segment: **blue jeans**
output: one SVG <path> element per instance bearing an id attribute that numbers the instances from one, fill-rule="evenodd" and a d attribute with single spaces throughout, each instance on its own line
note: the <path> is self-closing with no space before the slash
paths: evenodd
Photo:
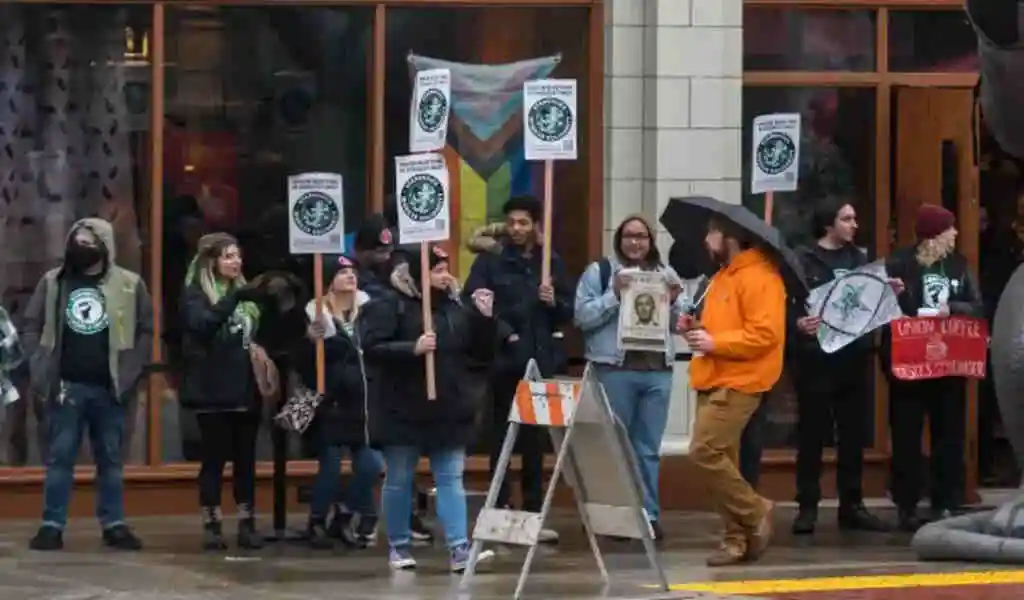
<path id="1" fill-rule="evenodd" d="M 422 452 L 419 448 L 406 446 L 388 446 L 383 451 L 386 464 L 386 472 L 383 490 L 383 509 L 389 543 L 392 548 L 411 545 L 410 521 L 412 512 L 413 490 L 415 470 Z M 436 505 L 437 515 L 443 526 L 447 545 L 450 549 L 468 542 L 467 507 L 463 479 L 465 448 L 456 448 L 433 450 L 428 455 L 437 490 Z"/>
<path id="2" fill-rule="evenodd" d="M 613 411 L 625 428 L 637 459 L 644 491 L 644 506 L 650 519 L 656 520 L 661 517 L 658 497 L 660 462 L 660 448 L 667 423 L 670 401 L 672 378 L 672 371 L 637 371 L 603 367 L 599 367 L 595 373 L 603 386 Z"/>
<path id="3" fill-rule="evenodd" d="M 48 406 L 47 422 L 49 447 L 46 459 L 46 471 L 44 489 L 43 525 L 63 529 L 66 525 L 68 508 L 74 480 L 74 468 L 81 444 L 83 431 L 87 426 L 96 470 L 96 516 L 104 530 L 124 523 L 123 498 L 123 470 L 122 447 L 126 424 L 126 409 L 108 388 L 85 384 L 67 383 L 63 403 L 51 401 Z"/>
<path id="4" fill-rule="evenodd" d="M 352 474 L 344 493 L 346 507 L 363 515 L 373 515 L 377 513 L 374 500 L 374 489 L 383 469 L 383 461 L 380 453 L 368 447 L 348 449 L 352 456 Z M 312 519 L 325 519 L 332 504 L 338 496 L 341 483 L 341 463 L 347 447 L 337 445 L 326 445 L 321 448 L 318 459 L 319 464 L 311 495 L 310 514 Z"/>

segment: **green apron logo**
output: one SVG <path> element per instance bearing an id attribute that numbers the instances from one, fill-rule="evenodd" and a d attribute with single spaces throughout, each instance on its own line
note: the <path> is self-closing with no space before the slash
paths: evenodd
<path id="1" fill-rule="evenodd" d="M 426 222 L 436 217 L 441 211 L 444 205 L 445 197 L 444 189 L 440 181 L 431 174 L 419 174 L 410 178 L 403 187 L 400 194 L 400 200 L 403 211 L 413 220 L 419 222 Z"/>
<path id="2" fill-rule="evenodd" d="M 333 230 L 340 220 L 340 209 L 332 198 L 319 191 L 312 191 L 304 194 L 298 198 L 293 209 L 292 217 L 296 227 L 304 233 L 311 236 L 322 236 Z"/>

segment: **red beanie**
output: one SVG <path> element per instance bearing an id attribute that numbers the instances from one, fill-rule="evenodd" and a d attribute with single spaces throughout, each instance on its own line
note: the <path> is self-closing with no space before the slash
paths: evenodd
<path id="1" fill-rule="evenodd" d="M 940 206 L 929 204 L 922 204 L 919 208 L 916 216 L 915 231 L 918 240 L 922 240 L 935 238 L 954 226 L 955 220 L 954 214 L 948 210 Z"/>

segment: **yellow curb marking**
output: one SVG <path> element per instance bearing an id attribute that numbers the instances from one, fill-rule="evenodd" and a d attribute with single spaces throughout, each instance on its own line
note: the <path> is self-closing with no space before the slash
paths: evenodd
<path id="1" fill-rule="evenodd" d="M 672 591 L 689 591 L 728 594 L 757 594 L 899 588 L 1015 584 L 1024 584 L 1024 571 L 1014 570 L 944 573 L 927 573 L 900 575 L 857 576 L 793 579 L 696 582 L 670 585 Z"/>

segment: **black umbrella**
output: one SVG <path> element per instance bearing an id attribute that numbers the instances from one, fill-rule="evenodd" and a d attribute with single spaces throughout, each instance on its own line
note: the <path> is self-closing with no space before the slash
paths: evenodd
<path id="1" fill-rule="evenodd" d="M 785 243 L 779 231 L 741 205 L 728 204 L 709 197 L 692 196 L 671 199 L 661 216 L 660 221 L 677 242 L 683 240 L 703 240 L 707 235 L 709 219 L 716 217 L 727 220 L 749 233 L 757 245 L 774 254 L 789 293 L 801 298 L 808 296 L 808 289 L 803 269 L 797 257 Z"/>

